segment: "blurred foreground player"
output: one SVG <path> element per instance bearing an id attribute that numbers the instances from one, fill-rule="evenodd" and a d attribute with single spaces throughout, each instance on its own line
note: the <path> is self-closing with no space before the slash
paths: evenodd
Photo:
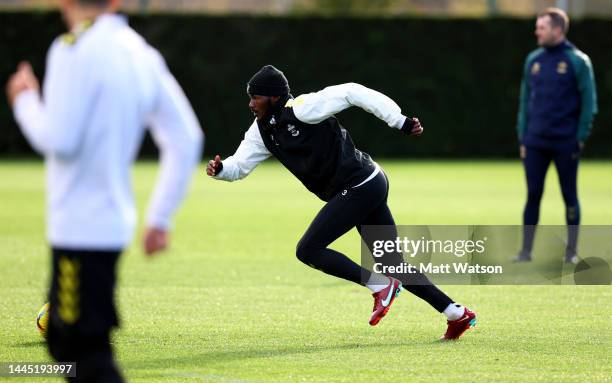
<path id="1" fill-rule="evenodd" d="M 369 272 L 343 254 L 328 248 L 331 243 L 354 227 L 362 234 L 362 225 L 383 225 L 394 228 L 389 238 L 396 238 L 395 222 L 387 204 L 389 186 L 387 178 L 380 166 L 371 159 L 369 155 L 356 149 L 349 134 L 340 124 L 334 115 L 352 106 L 357 106 L 373 114 L 390 126 L 408 135 L 419 136 L 424 131 L 418 119 L 405 117 L 396 103 L 383 94 L 354 83 L 332 86 L 315 93 L 305 94 L 294 99 L 291 95 L 288 82 L 283 73 L 269 64 L 255 74 L 248 84 L 247 92 L 250 98 L 249 107 L 256 117 L 234 155 L 223 160 L 218 155 L 207 165 L 207 174 L 221 180 L 234 181 L 246 177 L 261 162 L 273 155 L 312 192 L 326 203 L 309 227 L 297 246 L 297 259 L 312 267 L 339 278 L 367 286 L 373 292 L 374 308 L 369 322 L 373 327 L 385 316 L 402 286 L 445 314 L 448 320 L 448 328 L 443 339 L 457 339 L 475 323 L 475 314 L 466 308 L 457 304 L 430 282 L 426 276 L 420 273 L 389 276 Z M 370 239 L 363 238 L 367 245 L 372 249 Z"/>
<path id="2" fill-rule="evenodd" d="M 518 262 L 530 261 L 535 231 L 539 218 L 540 203 L 544 188 L 545 177 L 551 161 L 555 163 L 566 208 L 566 222 L 568 226 L 568 236 L 565 254 L 565 263 L 578 263 L 576 251 L 580 218 L 580 207 L 577 191 L 577 173 L 580 154 L 590 133 L 593 119 L 597 111 L 597 102 L 595 84 L 592 66 L 589 57 L 578 49 L 566 39 L 570 19 L 563 10 L 551 7 L 538 15 L 535 32 L 540 48 L 529 54 L 525 62 L 521 87 L 517 129 L 520 143 L 520 155 L 523 161 L 526 175 L 528 194 L 523 216 L 523 241 L 522 250 L 514 260 Z"/>
<path id="3" fill-rule="evenodd" d="M 49 296 L 51 307 L 48 334 L 49 351 L 55 360 L 77 362 L 75 382 L 122 382 L 123 378 L 115 364 L 109 339 L 111 328 L 118 325 L 114 299 L 117 259 L 130 242 L 137 222 L 130 181 L 130 169 L 148 125 L 161 153 L 161 170 L 149 207 L 144 238 L 144 251 L 150 255 L 162 250 L 168 245 L 168 232 L 172 216 L 183 198 L 194 168 L 199 161 L 203 137 L 198 121 L 188 101 L 158 52 L 129 27 L 126 20 L 113 12 L 119 7 L 119 0 L 64 0 L 60 2 L 63 17 L 70 31 L 54 41 L 49 51 L 42 96 L 29 63 L 22 63 L 7 84 L 7 95 L 22 131 L 32 146 L 45 157 L 47 182 L 47 237 L 52 249 L 52 281 Z"/>

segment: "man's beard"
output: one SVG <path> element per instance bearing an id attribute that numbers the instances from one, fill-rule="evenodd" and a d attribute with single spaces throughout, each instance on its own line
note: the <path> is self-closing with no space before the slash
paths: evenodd
<path id="1" fill-rule="evenodd" d="M 265 119 L 275 114 L 276 110 L 277 109 L 278 109 L 277 105 L 273 103 L 272 99 L 268 99 L 267 102 L 267 107 L 265 112 L 263 113 L 262 118 L 263 119 Z M 279 101 L 276 102 L 279 103 Z"/>

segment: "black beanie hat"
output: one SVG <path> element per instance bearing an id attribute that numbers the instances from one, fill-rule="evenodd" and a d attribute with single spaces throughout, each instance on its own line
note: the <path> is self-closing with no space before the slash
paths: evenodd
<path id="1" fill-rule="evenodd" d="M 247 85 L 247 93 L 250 95 L 273 96 L 281 96 L 288 95 L 290 91 L 289 85 L 287 80 L 283 73 L 272 65 L 266 65 L 259 70 L 250 80 Z"/>

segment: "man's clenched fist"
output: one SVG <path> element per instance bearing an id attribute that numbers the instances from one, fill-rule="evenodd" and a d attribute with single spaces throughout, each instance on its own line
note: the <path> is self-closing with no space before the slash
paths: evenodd
<path id="1" fill-rule="evenodd" d="M 406 134 L 413 136 L 420 136 L 423 132 L 423 128 L 418 118 L 414 117 L 415 118 L 407 118 L 402 127 L 400 130 Z"/>
<path id="2" fill-rule="evenodd" d="M 40 87 L 37 79 L 32 69 L 31 65 L 27 62 L 21 62 L 18 67 L 17 71 L 10 77 L 6 87 L 7 98 L 11 107 L 13 106 L 15 100 L 20 93 L 27 90 L 32 90 L 38 92 Z"/>
<path id="3" fill-rule="evenodd" d="M 215 176 L 221 172 L 223 168 L 223 165 L 221 159 L 219 155 L 216 155 L 214 159 L 215 160 L 210 160 L 206 168 L 206 172 L 208 176 Z"/>

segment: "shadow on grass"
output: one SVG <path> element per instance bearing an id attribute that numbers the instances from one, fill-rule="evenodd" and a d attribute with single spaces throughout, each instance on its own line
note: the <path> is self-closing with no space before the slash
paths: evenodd
<path id="1" fill-rule="evenodd" d="M 173 368 L 178 368 L 198 366 L 204 366 L 212 364 L 238 362 L 251 359 L 261 359 L 299 355 L 307 355 L 321 352 L 334 351 L 380 349 L 395 349 L 398 347 L 404 347 L 408 345 L 412 345 L 418 348 L 425 347 L 446 347 L 455 342 L 441 342 L 437 341 L 412 342 L 411 344 L 399 342 L 387 343 L 373 343 L 367 344 L 353 343 L 323 346 L 284 347 L 276 349 L 223 350 L 213 350 L 198 354 L 152 359 L 144 361 L 127 362 L 123 365 L 128 369 L 140 369 L 149 370 Z"/>
<path id="2" fill-rule="evenodd" d="M 14 347 L 21 348 L 29 348 L 46 347 L 46 343 L 43 339 L 38 341 L 21 342 L 19 343 L 13 344 Z"/>

